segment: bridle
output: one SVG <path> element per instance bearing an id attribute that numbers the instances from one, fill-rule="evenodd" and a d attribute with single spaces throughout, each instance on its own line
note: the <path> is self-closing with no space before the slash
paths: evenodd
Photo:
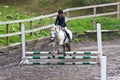
<path id="1" fill-rule="evenodd" d="M 55 36 L 53 37 L 54 36 L 50 36 L 51 42 L 54 42 L 56 38 L 57 34 L 57 31 L 54 32 L 54 30 L 51 31 L 53 31 Z M 50 35 L 51 35 L 51 34 L 50 33 Z"/>
<path id="2" fill-rule="evenodd" d="M 58 35 L 61 29 L 60 27 L 58 32 L 56 28 L 53 30 L 51 31 L 53 31 L 55 36 L 53 37 L 52 35 L 50 38 L 52 43 L 53 42 L 54 42 L 57 36 L 57 33 Z M 50 33 L 50 35 L 51 35 L 51 34 Z"/>

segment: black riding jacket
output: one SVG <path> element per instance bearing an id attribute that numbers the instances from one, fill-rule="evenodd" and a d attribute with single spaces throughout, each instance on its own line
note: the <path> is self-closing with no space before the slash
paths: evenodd
<path id="1" fill-rule="evenodd" d="M 55 25 L 59 25 L 63 27 L 67 26 L 66 25 L 65 21 L 65 17 L 63 15 L 62 17 L 58 16 L 56 18 Z"/>

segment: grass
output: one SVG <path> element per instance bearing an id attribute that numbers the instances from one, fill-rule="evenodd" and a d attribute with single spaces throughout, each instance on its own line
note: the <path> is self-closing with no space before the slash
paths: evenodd
<path id="1" fill-rule="evenodd" d="M 84 33 L 85 30 L 94 30 L 93 23 L 93 18 L 87 18 L 85 19 L 81 19 L 70 21 L 67 23 L 70 30 L 72 30 L 74 32 L 80 33 Z M 107 30 L 119 29 L 120 31 L 120 20 L 115 19 L 117 18 L 109 17 L 97 17 L 96 21 L 98 22 L 96 23 L 101 23 L 103 31 L 104 30 L 108 29 Z"/>
<path id="2" fill-rule="evenodd" d="M 82 33 L 86 30 L 92 30 L 93 29 L 92 24 L 92 18 L 88 18 L 90 19 L 80 19 L 78 20 L 68 21 L 68 25 L 67 25 L 70 30 L 72 30 L 72 32 Z"/>
<path id="3" fill-rule="evenodd" d="M 93 18 L 88 18 L 86 19 L 81 19 L 70 21 L 67 23 L 69 29 L 73 31 L 71 32 L 74 32 L 80 34 L 84 34 L 84 31 L 87 30 L 94 30 L 93 23 Z M 101 25 L 102 30 L 113 30 L 117 29 L 120 30 L 120 20 L 118 20 L 115 18 L 107 16 L 108 17 L 97 17 L 96 21 L 98 22 L 96 23 L 101 23 L 102 27 Z M 84 41 L 89 40 L 96 40 L 96 35 L 91 35 L 93 36 L 88 38 L 81 36 L 83 37 L 78 36 L 74 36 L 73 40 L 76 42 Z M 114 33 L 116 34 L 104 35 L 103 33 L 103 40 L 109 40 L 117 38 L 119 38 L 119 34 Z"/>
<path id="4" fill-rule="evenodd" d="M 27 11 L 23 13 L 19 13 L 19 9 L 20 10 L 22 9 L 18 6 L 14 7 L 16 6 L 10 6 L 9 8 L 5 8 L 4 5 L 0 5 L 0 11 L 2 14 L 0 17 L 0 21 L 7 21 L 16 20 L 30 18 L 34 16 L 32 15 L 25 14 L 27 13 Z M 27 40 L 32 39 L 34 39 L 40 37 L 44 37 L 49 35 L 48 30 L 44 30 L 42 31 L 34 32 L 32 37 L 31 35 L 30 37 L 30 34 L 26 34 L 26 38 Z M 19 32 L 20 30 L 19 24 L 10 24 L 9 27 L 9 33 Z M 10 44 L 17 43 L 15 42 L 20 42 L 21 40 L 20 41 L 20 36 L 18 35 L 19 36 L 15 36 L 9 37 Z M 0 25 L 0 34 L 6 34 L 6 26 L 4 25 Z M 6 45 L 6 38 L 0 38 L 0 47 L 2 45 Z M 33 25 L 34 27 L 33 28 L 39 27 L 40 25 L 40 21 L 33 21 Z M 43 25 L 47 25 L 50 24 L 49 19 L 44 19 L 42 20 L 43 24 Z M 29 28 L 30 25 L 29 22 L 26 22 L 25 24 L 24 22 L 26 30 L 29 30 L 30 26 Z"/>

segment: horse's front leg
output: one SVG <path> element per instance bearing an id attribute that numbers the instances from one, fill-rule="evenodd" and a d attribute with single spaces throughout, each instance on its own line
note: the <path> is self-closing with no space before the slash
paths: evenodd
<path id="1" fill-rule="evenodd" d="M 63 51 L 65 51 L 65 45 L 63 45 Z"/>
<path id="2" fill-rule="evenodd" d="M 57 53 L 61 52 L 60 51 L 60 45 L 58 45 L 58 48 Z"/>
<path id="3" fill-rule="evenodd" d="M 57 43 L 53 42 L 53 53 L 56 49 L 56 44 Z"/>
<path id="4" fill-rule="evenodd" d="M 56 47 L 56 43 L 54 42 L 51 43 L 52 49 L 52 53 L 53 51 L 52 57 L 55 58 Z"/>
<path id="5" fill-rule="evenodd" d="M 61 42 L 58 42 L 57 48 L 58 46 L 58 52 L 60 52 L 60 46 L 64 45 L 63 44 L 63 41 L 59 41 Z"/>

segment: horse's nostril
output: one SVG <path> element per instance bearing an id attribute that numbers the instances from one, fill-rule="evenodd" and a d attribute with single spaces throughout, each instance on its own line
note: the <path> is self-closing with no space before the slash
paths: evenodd
<path id="1" fill-rule="evenodd" d="M 50 39 L 51 42 L 54 42 L 54 39 Z"/>

